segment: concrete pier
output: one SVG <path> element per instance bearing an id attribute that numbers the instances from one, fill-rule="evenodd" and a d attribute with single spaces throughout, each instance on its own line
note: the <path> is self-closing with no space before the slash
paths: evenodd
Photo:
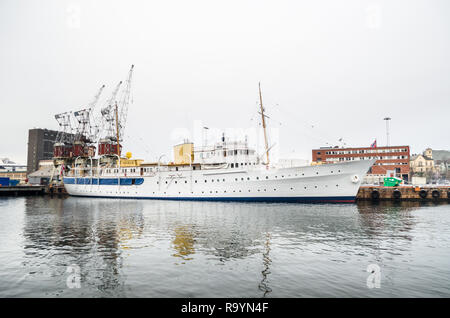
<path id="1" fill-rule="evenodd" d="M 14 196 L 33 195 L 41 195 L 45 193 L 45 186 L 36 186 L 26 185 L 24 186 L 18 186 L 4 187 L 0 187 L 0 196 Z"/>
<path id="2" fill-rule="evenodd" d="M 380 200 L 403 201 L 407 200 L 412 201 L 450 201 L 450 186 L 407 186 L 389 187 L 369 185 L 365 185 L 360 187 L 359 191 L 357 195 L 357 200 L 371 200 L 376 201 Z"/>

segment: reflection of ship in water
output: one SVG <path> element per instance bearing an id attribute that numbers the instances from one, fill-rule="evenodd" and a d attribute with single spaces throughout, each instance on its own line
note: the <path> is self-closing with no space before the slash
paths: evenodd
<path id="1" fill-rule="evenodd" d="M 189 255 L 195 254 L 193 233 L 188 226 L 177 226 L 174 230 L 175 237 L 173 241 L 173 246 L 176 251 L 172 256 L 181 258 L 184 262 L 185 261 L 194 259 Z"/>
<path id="2" fill-rule="evenodd" d="M 269 287 L 268 282 L 268 276 L 271 272 L 269 267 L 271 263 L 271 260 L 269 256 L 270 250 L 270 241 L 271 237 L 270 233 L 267 233 L 266 236 L 265 249 L 262 255 L 263 255 L 263 262 L 264 268 L 262 272 L 261 271 L 263 278 L 261 281 L 259 285 L 259 290 L 263 292 L 263 297 L 266 297 L 273 290 Z"/>
<path id="3" fill-rule="evenodd" d="M 105 200 L 82 200 L 70 198 L 54 198 L 43 203 L 44 198 L 32 198 L 26 201 L 26 214 L 24 232 L 26 243 L 24 250 L 25 257 L 24 264 L 32 271 L 52 271 L 51 276 L 59 277 L 62 290 L 67 290 L 65 285 L 66 271 L 67 267 L 73 264 L 78 266 L 81 270 L 81 293 L 89 293 L 89 288 L 101 291 L 105 296 L 115 295 L 123 289 L 124 282 L 121 274 L 123 245 L 134 236 L 138 236 L 142 232 L 144 224 L 140 205 L 133 201 L 121 202 L 112 202 Z"/>
<path id="4" fill-rule="evenodd" d="M 146 263 L 145 269 L 159 271 L 158 265 L 188 264 L 198 266 L 197 262 L 188 262 L 197 257 L 205 258 L 209 264 L 226 265 L 233 270 L 237 260 L 245 260 L 245 264 L 252 264 L 252 285 L 262 298 L 269 295 L 275 285 L 271 274 L 273 254 L 279 252 L 279 248 L 293 248 L 292 253 L 308 251 L 339 257 L 339 252 L 351 256 L 366 254 L 373 255 L 382 262 L 386 253 L 396 252 L 393 240 L 400 239 L 406 242 L 402 247 L 407 248 L 411 238 L 409 232 L 415 227 L 416 221 L 413 211 L 419 207 L 413 202 L 404 202 L 400 204 L 382 203 L 378 206 L 362 204 L 354 205 L 315 205 L 201 202 L 152 201 L 130 200 L 83 199 L 69 197 L 65 199 L 29 198 L 26 202 L 24 233 L 25 240 L 25 265 L 32 271 L 53 271 L 50 275 L 61 278 L 60 285 L 65 285 L 66 267 L 74 263 L 81 268 L 82 286 L 81 292 L 85 295 L 92 289 L 100 290 L 104 296 L 125 294 L 125 273 L 121 262 L 133 249 L 161 243 L 163 256 L 157 249 L 147 248 L 144 253 L 150 262 L 160 256 L 169 263 L 159 263 L 155 266 Z M 345 248 L 350 244 L 357 244 L 351 249 Z"/>

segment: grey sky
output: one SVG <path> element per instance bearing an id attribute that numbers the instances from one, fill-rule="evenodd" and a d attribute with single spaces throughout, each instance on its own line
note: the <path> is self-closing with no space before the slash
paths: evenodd
<path id="1" fill-rule="evenodd" d="M 309 1 L 214 1 L 210 0 L 168 1 L 41 1 L 1 0 L 0 5 L 0 84 L 1 126 L 0 156 L 7 156 L 16 161 L 26 162 L 27 129 L 35 127 L 58 129 L 54 114 L 85 107 L 103 83 L 107 86 L 101 102 L 108 96 L 116 83 L 125 78 L 131 64 L 136 64 L 133 85 L 133 103 L 129 109 L 125 149 L 140 157 L 153 160 L 163 152 L 171 156 L 171 146 L 175 144 L 174 131 L 183 127 L 192 130 L 195 120 L 201 120 L 205 126 L 220 128 L 247 128 L 255 124 L 258 96 L 258 81 L 262 82 L 264 102 L 272 121 L 268 124 L 279 129 L 279 150 L 281 157 L 294 152 L 310 160 L 311 149 L 329 144 L 337 144 L 341 136 L 348 146 L 369 146 L 376 137 L 379 146 L 386 143 L 384 116 L 392 116 L 391 145 L 410 145 L 415 153 L 427 148 L 449 149 L 450 87 L 450 2 L 445 0 L 337 1 L 333 0 Z"/>

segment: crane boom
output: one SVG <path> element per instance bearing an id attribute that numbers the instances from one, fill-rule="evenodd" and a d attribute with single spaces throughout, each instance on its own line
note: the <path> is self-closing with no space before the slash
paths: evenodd
<path id="1" fill-rule="evenodd" d="M 128 108 L 130 102 L 131 90 L 131 84 L 134 66 L 135 65 L 132 65 L 129 71 L 124 90 L 122 97 L 120 101 L 120 113 L 118 121 L 119 126 L 120 130 L 120 135 L 123 138 L 126 122 L 127 118 Z"/>

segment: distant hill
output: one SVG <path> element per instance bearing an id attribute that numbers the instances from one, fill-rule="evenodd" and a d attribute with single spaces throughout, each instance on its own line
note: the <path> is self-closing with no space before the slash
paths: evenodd
<path id="1" fill-rule="evenodd" d="M 433 154 L 432 152 L 433 158 L 435 160 L 441 160 L 450 161 L 450 151 L 444 150 L 433 150 Z"/>

